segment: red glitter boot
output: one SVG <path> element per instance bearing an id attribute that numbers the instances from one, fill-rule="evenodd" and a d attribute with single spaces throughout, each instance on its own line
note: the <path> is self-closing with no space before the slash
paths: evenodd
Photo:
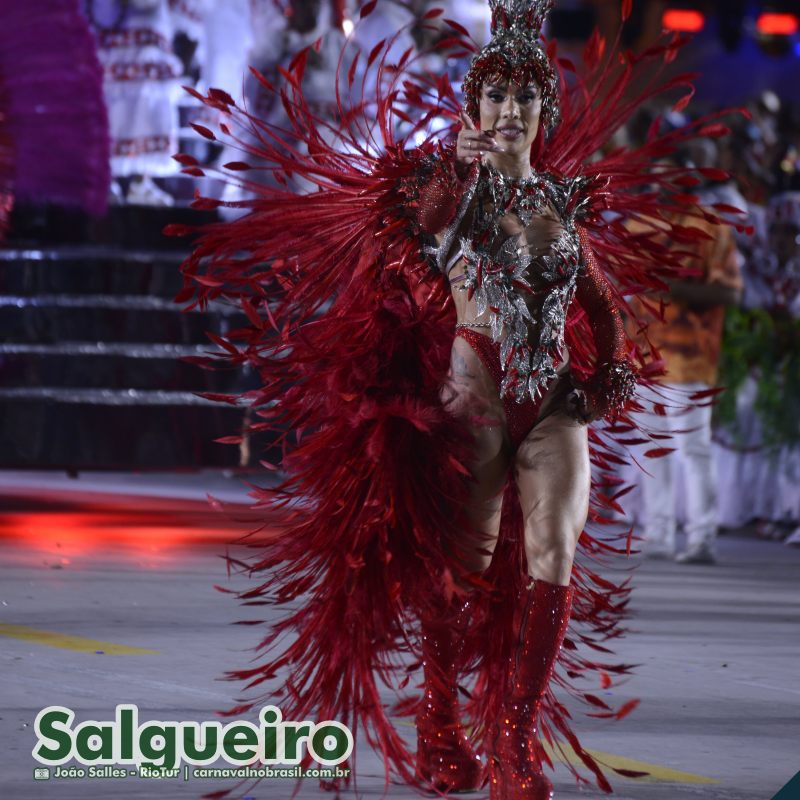
<path id="1" fill-rule="evenodd" d="M 537 579 L 532 588 L 524 589 L 519 598 L 519 620 L 517 646 L 510 665 L 506 693 L 493 736 L 493 752 L 490 759 L 490 800 L 552 800 L 552 784 L 543 774 L 540 743 L 538 737 L 538 719 L 542 698 L 547 689 L 569 621 L 573 591 L 572 587 L 555 585 Z"/>
<path id="2" fill-rule="evenodd" d="M 422 620 L 422 660 L 425 682 L 423 704 L 416 718 L 417 734 L 417 779 L 441 792 L 472 791 L 480 786 L 482 775 L 482 764 L 472 748 L 459 719 L 457 676 L 461 650 L 461 636 L 471 617 L 475 601 L 472 597 L 460 602 L 460 607 L 450 614 L 435 620 Z"/>

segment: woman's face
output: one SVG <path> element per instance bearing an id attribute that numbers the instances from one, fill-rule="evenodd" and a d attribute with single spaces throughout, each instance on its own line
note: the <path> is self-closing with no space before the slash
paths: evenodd
<path id="1" fill-rule="evenodd" d="M 517 154 L 529 152 L 538 132 L 542 105 L 541 94 L 535 82 L 520 86 L 502 79 L 484 82 L 480 100 L 480 126 L 482 131 L 494 134 L 497 142 L 509 154 Z"/>

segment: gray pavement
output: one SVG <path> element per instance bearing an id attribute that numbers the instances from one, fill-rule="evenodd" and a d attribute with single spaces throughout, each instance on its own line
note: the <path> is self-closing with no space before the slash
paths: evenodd
<path id="1" fill-rule="evenodd" d="M 251 627 L 230 624 L 249 615 L 213 584 L 242 585 L 227 577 L 220 544 L 181 539 L 151 520 L 125 537 L 110 528 L 91 531 L 91 509 L 77 516 L 63 509 L 20 511 L 21 501 L 2 516 L 3 555 L 0 562 L 0 798 L 11 800 L 123 798 L 191 798 L 232 785 L 226 781 L 130 778 L 33 781 L 34 717 L 43 706 L 62 705 L 75 709 L 78 719 L 109 719 L 117 702 L 138 703 L 143 719 L 207 720 L 234 700 L 238 686 L 219 680 L 226 669 L 245 665 L 259 633 Z M 800 768 L 800 628 L 800 551 L 742 536 L 725 536 L 720 539 L 720 563 L 713 567 L 681 566 L 668 562 L 644 562 L 636 573 L 631 634 L 616 647 L 621 660 L 642 665 L 625 685 L 607 693 L 614 704 L 641 697 L 641 706 L 622 722 L 580 720 L 577 726 L 585 745 L 632 769 L 642 764 L 652 774 L 646 780 L 614 779 L 618 800 L 770 800 Z M 358 742 L 360 795 L 371 798 L 384 795 L 382 768 L 367 746 Z M 602 797 L 595 788 L 579 789 L 562 766 L 555 772 L 556 800 Z M 289 798 L 295 786 L 294 781 L 268 780 L 243 795 L 255 798 Z M 327 797 L 314 780 L 305 780 L 298 791 L 301 799 Z M 157 652 L 115 655 L 103 642 Z M 391 785 L 385 795 L 391 798 L 418 797 L 404 786 Z M 46 639 L 41 630 L 75 638 Z M 401 727 L 411 739 L 414 730 L 407 719 Z M 56 531 L 52 536 L 38 535 L 44 525 Z M 139 512 L 146 499 L 135 500 Z"/>

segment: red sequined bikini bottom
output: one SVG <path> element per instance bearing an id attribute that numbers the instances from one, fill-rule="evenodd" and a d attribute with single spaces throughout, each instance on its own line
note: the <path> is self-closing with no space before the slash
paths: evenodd
<path id="1" fill-rule="evenodd" d="M 558 380 L 558 384 L 553 392 L 546 393 L 544 398 L 540 398 L 534 402 L 529 396 L 523 403 L 518 403 L 510 396 L 503 397 L 503 403 L 510 440 L 516 450 L 535 425 L 559 407 L 558 399 L 567 395 L 573 388 L 570 379 L 566 375 Z M 457 327 L 455 335 L 467 341 L 486 367 L 499 390 L 503 378 L 500 356 L 500 344 L 470 328 Z M 541 414 L 543 401 L 546 401 L 547 408 Z"/>

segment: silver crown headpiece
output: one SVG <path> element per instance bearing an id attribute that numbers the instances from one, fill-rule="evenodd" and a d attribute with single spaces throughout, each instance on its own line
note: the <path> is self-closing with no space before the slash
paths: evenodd
<path id="1" fill-rule="evenodd" d="M 547 15 L 554 5 L 554 0 L 489 0 L 489 5 L 492 13 L 491 30 L 492 37 L 510 32 L 516 35 L 523 35 L 536 41 L 540 37 Z"/>

